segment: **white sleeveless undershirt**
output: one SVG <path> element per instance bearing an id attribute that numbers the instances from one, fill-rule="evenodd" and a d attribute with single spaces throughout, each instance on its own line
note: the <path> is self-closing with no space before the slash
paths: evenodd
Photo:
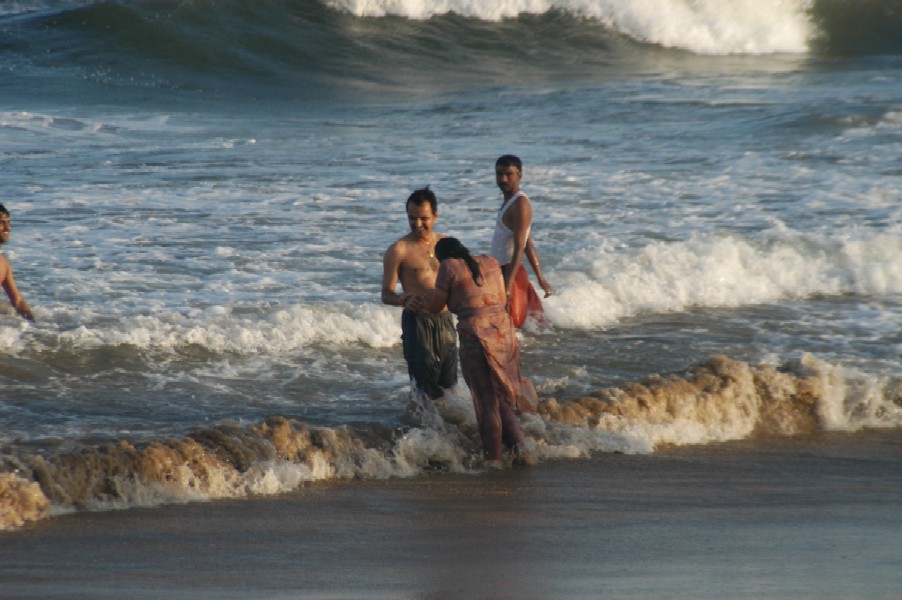
<path id="1" fill-rule="evenodd" d="M 505 202 L 499 210 L 492 240 L 491 251 L 491 255 L 502 265 L 510 264 L 513 258 L 514 246 L 514 232 L 503 223 L 503 217 L 514 201 L 521 196 L 526 197 L 525 193 L 521 190 Z M 527 240 L 531 229 L 531 225 L 527 229 Z"/>

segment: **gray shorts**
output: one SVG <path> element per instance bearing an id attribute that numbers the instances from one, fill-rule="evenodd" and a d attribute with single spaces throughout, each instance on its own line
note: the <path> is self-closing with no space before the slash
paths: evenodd
<path id="1" fill-rule="evenodd" d="M 450 388 L 457 383 L 458 357 L 457 337 L 451 312 L 435 313 L 421 313 L 408 310 L 402 312 L 402 337 L 404 357 L 408 366 L 408 373 L 417 386 L 432 398 L 438 398 L 444 395 L 443 389 Z"/>

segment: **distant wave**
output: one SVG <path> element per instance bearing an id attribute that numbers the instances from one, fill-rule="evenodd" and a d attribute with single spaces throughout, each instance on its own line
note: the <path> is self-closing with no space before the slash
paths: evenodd
<path id="1" fill-rule="evenodd" d="M 593 20 L 610 29 L 640 42 L 705 54 L 736 54 L 801 53 L 814 49 L 841 54 L 897 54 L 902 52 L 902 0 L 658 0 L 654 2 L 624 2 L 617 0 L 447 0 L 428 2 L 417 0 L 325 0 L 326 4 L 362 17 L 397 16 L 414 19 L 426 19 L 452 14 L 488 21 L 522 18 L 526 15 L 545 15 L 557 12 Z"/>
<path id="2" fill-rule="evenodd" d="M 126 441 L 49 455 L 13 445 L 0 450 L 0 531 L 55 514 L 78 510 L 104 510 L 281 493 L 316 480 L 379 479 L 481 469 L 478 432 L 467 394 L 451 394 L 442 405 L 418 404 L 406 415 L 407 426 L 398 430 L 370 423 L 338 428 L 315 427 L 279 416 L 251 426 L 228 423 L 197 430 L 180 439 L 154 441 L 138 446 Z M 597 452 L 649 453 L 662 445 L 702 444 L 764 436 L 804 434 L 824 430 L 856 431 L 865 428 L 902 428 L 902 382 L 852 374 L 809 356 L 789 364 L 752 366 L 720 356 L 693 367 L 686 375 L 664 374 L 567 401 L 541 398 L 536 414 L 522 416 L 529 447 L 541 462 L 581 457 Z"/>
<path id="3" fill-rule="evenodd" d="M 511 73 L 593 73 L 613 65 L 639 65 L 666 52 L 712 55 L 804 54 L 812 51 L 836 54 L 897 54 L 902 52 L 902 11 L 899 0 L 667 0 L 638 3 L 604 0 L 446 0 L 426 3 L 418 0 L 329 0 L 300 2 L 295 0 L 149 1 L 61 2 L 53 0 L 37 0 L 3 4 L 0 10 L 0 56 L 12 75 L 71 69 L 87 80 L 125 84 L 139 78 L 148 86 L 189 88 L 203 86 L 206 76 L 221 86 L 232 82 L 239 88 L 253 78 L 308 91 L 330 83 L 343 86 L 439 84 L 449 78 L 503 78 Z"/>
<path id="4" fill-rule="evenodd" d="M 660 0 L 656 2 L 624 2 L 617 0 L 491 0 L 480 2 L 465 0 L 449 0 L 438 2 L 422 2 L 414 0 L 329 0 L 328 4 L 340 7 L 355 15 L 382 17 L 391 15 L 422 19 L 453 13 L 472 18 L 491 21 L 521 17 L 525 15 L 558 12 L 589 19 L 640 42 L 708 54 L 754 54 L 783 52 L 796 53 L 805 51 L 813 31 L 808 16 L 809 0 Z"/>

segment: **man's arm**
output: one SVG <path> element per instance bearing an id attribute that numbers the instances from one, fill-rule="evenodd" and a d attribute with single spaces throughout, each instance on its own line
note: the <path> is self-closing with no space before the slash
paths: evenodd
<path id="1" fill-rule="evenodd" d="M 532 236 L 530 235 L 526 242 L 525 254 L 536 275 L 537 280 L 541 288 L 544 290 L 546 298 L 552 295 L 554 291 L 551 285 L 544 279 L 541 268 L 537 252 L 533 242 Z"/>
<path id="2" fill-rule="evenodd" d="M 522 262 L 528 239 L 528 231 L 531 224 L 532 216 L 531 203 L 525 195 L 521 195 L 503 216 L 510 217 L 510 223 L 505 223 L 513 233 L 513 253 L 510 268 L 505 275 L 505 285 L 507 296 L 510 297 L 513 282 Z"/>
<path id="3" fill-rule="evenodd" d="M 12 268 L 5 256 L 0 256 L 0 280 L 3 288 L 6 292 L 13 307 L 20 316 L 33 322 L 34 318 L 30 308 L 19 292 L 14 280 Z"/>
<path id="4" fill-rule="evenodd" d="M 397 244 L 393 244 L 386 252 L 383 258 L 383 273 L 381 295 L 381 301 L 385 304 L 399 306 L 403 306 L 403 299 L 402 295 L 397 293 L 396 289 L 399 279 L 399 273 L 401 261 L 401 255 Z"/>

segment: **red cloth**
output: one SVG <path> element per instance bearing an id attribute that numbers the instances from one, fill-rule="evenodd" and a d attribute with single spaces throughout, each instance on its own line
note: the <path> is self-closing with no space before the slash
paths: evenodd
<path id="1" fill-rule="evenodd" d="M 527 317 L 531 316 L 540 322 L 544 321 L 544 310 L 541 301 L 529 279 L 525 268 L 521 266 L 518 270 L 513 283 L 509 306 L 509 310 L 515 327 L 521 328 Z M 510 264 L 503 267 L 505 273 L 509 272 Z"/>

